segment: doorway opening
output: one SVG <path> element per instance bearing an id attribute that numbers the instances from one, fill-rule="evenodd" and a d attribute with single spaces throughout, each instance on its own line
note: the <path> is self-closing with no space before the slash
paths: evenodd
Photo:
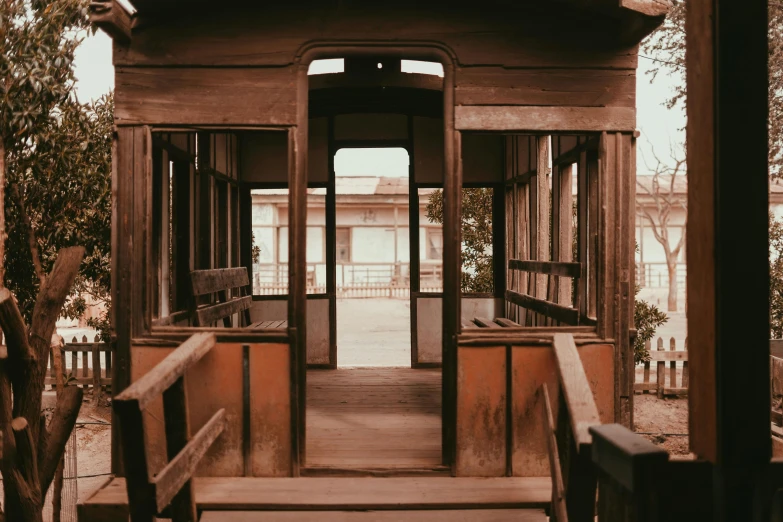
<path id="1" fill-rule="evenodd" d="M 337 151 L 334 158 L 335 184 L 335 225 L 337 328 L 337 367 L 410 367 L 410 251 L 408 219 L 409 213 L 409 153 L 402 147 L 374 148 L 343 148 Z"/>
<path id="2" fill-rule="evenodd" d="M 429 300 L 441 301 L 436 283 L 430 284 L 441 272 L 431 264 L 442 264 L 442 240 L 435 229 L 422 231 L 420 224 L 428 223 L 421 189 L 438 189 L 442 184 L 444 140 L 443 105 L 443 72 L 440 64 L 406 61 L 393 56 L 364 56 L 314 61 L 309 70 L 307 187 L 326 189 L 324 210 L 326 277 L 325 297 L 308 294 L 305 389 L 304 467 L 314 473 L 324 469 L 406 471 L 419 470 L 446 474 L 442 441 L 442 396 L 439 335 L 417 336 L 417 323 L 426 309 L 417 312 L 416 304 L 424 291 Z M 316 340 L 329 331 L 329 359 L 316 358 Z M 435 335 L 440 332 L 440 319 L 424 313 Z M 419 364 L 428 356 L 430 344 L 436 353 L 427 367 Z M 427 277 L 426 289 L 420 289 L 420 277 Z M 312 211 L 308 202 L 308 226 Z M 316 315 L 316 308 L 329 314 Z"/>

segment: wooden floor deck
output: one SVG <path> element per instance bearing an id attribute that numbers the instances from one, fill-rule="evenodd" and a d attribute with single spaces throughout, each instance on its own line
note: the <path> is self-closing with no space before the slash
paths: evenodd
<path id="1" fill-rule="evenodd" d="M 376 470 L 382 469 L 441 470 L 441 370 L 398 368 L 363 368 L 359 369 L 313 370 L 307 372 L 306 468 L 311 471 L 330 469 Z"/>
<path id="2" fill-rule="evenodd" d="M 310 517 L 305 514 L 283 516 L 276 518 L 268 516 L 262 520 L 298 521 L 321 519 L 312 512 L 405 511 L 403 516 L 379 515 L 377 521 L 407 520 L 408 511 L 433 510 L 472 510 L 466 514 L 455 514 L 454 518 L 434 519 L 458 522 L 473 520 L 500 522 L 511 520 L 524 521 L 524 511 L 517 511 L 518 517 L 514 519 L 506 518 L 511 512 L 501 510 L 539 510 L 547 506 L 551 498 L 551 480 L 547 477 L 457 478 L 447 477 L 405 477 L 383 478 L 364 477 L 292 478 L 197 477 L 193 479 L 198 508 L 205 511 L 279 511 L 310 512 Z M 115 478 L 79 506 L 79 520 L 100 521 L 127 520 L 128 502 L 125 479 Z M 469 516 L 480 514 L 480 510 L 499 510 L 482 519 Z M 243 518 L 221 518 L 221 514 L 215 514 L 208 520 L 243 520 Z M 344 520 L 338 514 L 322 520 Z M 245 514 L 251 521 L 260 519 Z M 359 518 L 364 522 L 374 518 Z"/>

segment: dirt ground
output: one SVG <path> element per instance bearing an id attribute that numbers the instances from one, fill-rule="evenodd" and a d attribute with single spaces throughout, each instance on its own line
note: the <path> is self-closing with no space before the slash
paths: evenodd
<path id="1" fill-rule="evenodd" d="M 672 455 L 686 456 L 690 455 L 688 448 L 688 402 L 687 397 L 658 399 L 655 394 L 637 394 L 634 398 L 634 430 L 652 442 L 666 449 Z"/>

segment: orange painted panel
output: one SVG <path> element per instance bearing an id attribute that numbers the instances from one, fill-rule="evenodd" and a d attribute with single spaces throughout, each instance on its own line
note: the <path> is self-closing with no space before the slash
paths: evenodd
<path id="1" fill-rule="evenodd" d="M 250 416 L 252 467 L 252 475 L 262 477 L 285 477 L 291 475 L 291 454 L 290 363 L 289 346 L 285 344 L 251 344 L 249 361 L 250 377 Z"/>
<path id="2" fill-rule="evenodd" d="M 456 476 L 505 476 L 506 469 L 506 347 L 468 347 L 460 346 L 458 350 L 457 389 Z"/>
<path id="3" fill-rule="evenodd" d="M 560 389 L 554 354 L 551 346 L 514 346 L 512 350 L 512 409 L 512 475 L 517 476 L 548 476 L 550 472 L 542 406 L 538 392 L 541 385 L 546 383 L 549 391 L 553 414 L 557 422 Z M 614 345 L 592 344 L 577 347 L 597 405 L 601 421 L 605 423 L 614 422 Z"/>
<path id="4" fill-rule="evenodd" d="M 242 343 L 219 343 L 186 373 L 191 429 L 191 434 L 195 434 L 219 408 L 226 408 L 226 428 L 203 458 L 196 474 L 203 476 L 242 476 L 244 472 L 243 445 L 243 382 Z M 272 427 L 264 431 L 254 431 L 253 421 L 258 427 L 264 423 L 262 419 L 253 420 L 254 404 L 257 411 L 264 411 L 263 403 L 276 404 L 277 411 L 284 407 L 288 410 L 289 379 L 288 346 L 284 344 L 250 344 L 251 403 L 251 438 L 256 433 L 264 442 L 250 444 L 253 451 L 262 449 L 269 455 L 267 443 L 276 439 L 268 431 L 279 430 L 278 438 L 284 438 L 286 442 L 279 446 L 281 454 L 272 459 L 278 464 L 266 468 L 272 473 L 280 473 L 284 467 L 290 474 L 290 464 L 286 465 L 283 460 L 290 459 L 290 412 L 286 411 L 284 420 L 279 415 L 269 422 Z M 153 474 L 159 472 L 167 462 L 163 421 L 162 399 L 158 398 L 145 410 L 144 419 L 148 451 L 149 470 Z M 131 352 L 131 378 L 134 382 L 171 353 L 174 348 L 134 346 Z M 253 456 L 253 473 L 258 463 L 270 460 Z M 285 387 L 285 402 L 281 403 L 280 390 Z M 277 361 L 285 358 L 284 368 Z M 264 464 L 257 469 L 263 474 Z M 258 355 L 268 349 L 270 354 Z"/>

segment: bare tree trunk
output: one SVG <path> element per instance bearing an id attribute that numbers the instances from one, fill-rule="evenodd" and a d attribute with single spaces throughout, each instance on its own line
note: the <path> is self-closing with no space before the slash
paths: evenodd
<path id="1" fill-rule="evenodd" d="M 669 281 L 668 300 L 668 312 L 677 312 L 678 291 L 677 270 L 677 264 L 675 256 L 669 254 L 667 257 L 667 265 Z M 672 257 L 675 257 L 673 260 Z"/>

